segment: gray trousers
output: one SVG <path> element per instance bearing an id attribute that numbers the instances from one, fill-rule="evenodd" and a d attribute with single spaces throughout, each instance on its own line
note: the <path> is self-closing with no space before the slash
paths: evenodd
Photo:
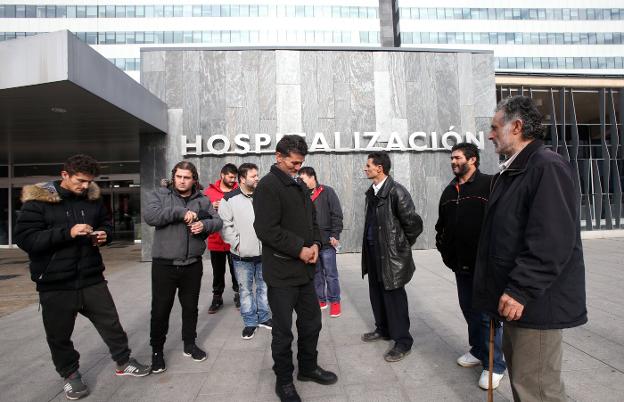
<path id="1" fill-rule="evenodd" d="M 566 401 L 564 386 L 561 376 L 562 358 L 562 330 L 541 330 L 517 327 L 510 325 L 504 325 L 502 346 L 510 378 L 514 401 L 530 402 L 534 401 L 553 402 Z"/>

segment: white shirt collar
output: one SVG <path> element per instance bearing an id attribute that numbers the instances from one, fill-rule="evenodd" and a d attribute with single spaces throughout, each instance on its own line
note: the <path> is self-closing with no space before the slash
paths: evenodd
<path id="1" fill-rule="evenodd" d="M 521 151 L 521 150 L 517 152 L 509 158 L 503 162 L 499 164 L 499 168 L 501 172 L 501 173 L 508 169 L 513 162 L 517 156 Z"/>
<path id="2" fill-rule="evenodd" d="M 387 179 L 388 177 L 387 175 L 382 181 L 377 184 L 373 184 L 372 186 L 374 191 L 374 195 L 377 195 L 378 192 L 381 188 Z"/>

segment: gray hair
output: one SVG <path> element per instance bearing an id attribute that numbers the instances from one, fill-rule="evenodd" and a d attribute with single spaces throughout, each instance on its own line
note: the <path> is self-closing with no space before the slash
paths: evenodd
<path id="1" fill-rule="evenodd" d="M 501 100 L 496 107 L 496 112 L 500 111 L 504 111 L 504 121 L 507 123 L 515 119 L 521 120 L 523 124 L 522 136 L 526 139 L 544 139 L 545 135 L 543 131 L 542 122 L 542 116 L 532 98 L 518 95 Z"/>

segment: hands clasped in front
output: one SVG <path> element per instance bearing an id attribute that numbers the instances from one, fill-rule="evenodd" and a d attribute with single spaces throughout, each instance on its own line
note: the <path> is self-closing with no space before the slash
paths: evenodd
<path id="1" fill-rule="evenodd" d="M 307 247 L 304 246 L 300 252 L 299 257 L 304 263 L 309 264 L 316 264 L 316 263 L 318 259 L 319 252 L 319 248 L 317 244 L 314 244 L 313 246 Z"/>
<path id="2" fill-rule="evenodd" d="M 204 230 L 204 226 L 202 222 L 197 220 L 198 216 L 196 212 L 192 211 L 187 211 L 183 219 L 189 228 L 192 234 L 194 235 L 202 233 Z"/>

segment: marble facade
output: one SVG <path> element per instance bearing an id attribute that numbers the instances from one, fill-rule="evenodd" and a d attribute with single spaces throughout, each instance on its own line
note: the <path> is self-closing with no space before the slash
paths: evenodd
<path id="1" fill-rule="evenodd" d="M 490 173 L 495 170 L 497 160 L 487 135 L 496 100 L 492 53 L 485 52 L 448 52 L 400 50 L 287 50 L 143 49 L 141 83 L 168 104 L 169 110 L 169 132 L 165 137 L 141 137 L 141 192 L 151 191 L 162 177 L 168 177 L 172 166 L 183 158 L 181 136 L 185 135 L 190 143 L 199 134 L 205 139 L 211 135 L 221 134 L 232 140 L 236 134 L 306 132 L 309 144 L 315 132 L 323 132 L 331 145 L 335 131 L 341 132 L 343 145 L 352 146 L 353 132 L 377 131 L 383 133 L 380 141 L 386 141 L 389 132 L 398 132 L 404 142 L 413 131 L 437 132 L 439 138 L 451 127 L 459 133 L 484 131 L 485 148 L 482 152 L 482 170 Z M 393 165 L 391 175 L 410 190 L 418 212 L 424 220 L 424 230 L 414 247 L 420 249 L 433 248 L 439 196 L 451 178 L 449 151 L 391 152 Z M 364 193 L 370 184 L 363 173 L 367 152 L 350 153 L 317 153 L 308 155 L 304 164 L 315 167 L 321 183 L 332 186 L 340 197 L 344 213 L 343 251 L 360 251 L 364 220 Z M 261 174 L 266 173 L 275 159 L 272 154 L 248 155 L 185 157 L 198 166 L 201 182 L 204 186 L 218 178 L 221 166 L 229 161 L 237 165 L 246 160 L 260 165 Z M 151 252 L 151 228 L 142 225 L 143 257 L 148 260 Z"/>

